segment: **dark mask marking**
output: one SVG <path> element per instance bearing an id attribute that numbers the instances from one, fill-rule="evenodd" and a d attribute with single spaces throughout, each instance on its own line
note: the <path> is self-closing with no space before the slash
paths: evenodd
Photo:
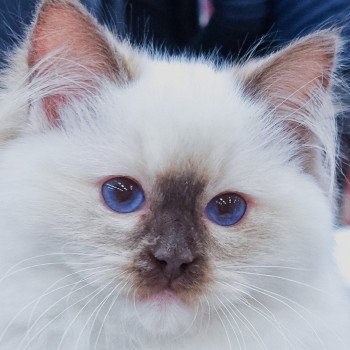
<path id="1" fill-rule="evenodd" d="M 174 291 L 185 300 L 202 293 L 209 279 L 209 271 L 207 255 L 209 240 L 209 235 L 202 218 L 202 210 L 199 205 L 205 182 L 193 174 L 176 176 L 162 175 L 155 184 L 155 195 L 151 200 L 149 217 L 145 219 L 135 238 L 142 245 L 140 253 L 136 256 L 131 269 L 137 286 L 138 293 L 141 298 L 157 293 L 165 288 L 169 288 Z"/>

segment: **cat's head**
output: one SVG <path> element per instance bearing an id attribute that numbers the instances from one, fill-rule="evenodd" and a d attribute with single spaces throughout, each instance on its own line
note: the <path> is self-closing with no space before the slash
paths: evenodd
<path id="1" fill-rule="evenodd" d="M 44 253 L 67 253 L 67 266 L 76 270 L 82 260 L 98 270 L 97 285 L 103 286 L 127 308 L 122 317 L 133 317 L 152 333 L 180 334 L 190 326 L 197 308 L 205 315 L 210 307 L 220 309 L 252 292 L 251 286 L 258 282 L 251 269 L 255 267 L 266 273 L 273 266 L 300 267 L 317 267 L 322 261 L 331 224 L 333 174 L 334 170 L 334 112 L 331 93 L 332 77 L 339 38 L 334 32 L 320 32 L 305 38 L 268 57 L 234 66 L 218 66 L 204 59 L 174 58 L 138 51 L 115 39 L 92 18 L 75 0 L 46 0 L 39 9 L 38 16 L 26 42 L 15 56 L 2 93 L 0 134 L 2 139 L 0 174 L 1 212 L 4 228 L 15 232 L 14 241 L 27 237 L 27 245 L 40 246 Z"/>

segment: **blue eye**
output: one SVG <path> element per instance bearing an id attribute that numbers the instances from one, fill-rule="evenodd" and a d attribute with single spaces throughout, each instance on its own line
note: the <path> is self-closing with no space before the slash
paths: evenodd
<path id="1" fill-rule="evenodd" d="M 104 183 L 102 187 L 102 194 L 106 204 L 110 208 L 114 211 L 121 213 L 130 213 L 135 211 L 139 209 L 143 203 L 145 199 L 144 193 L 140 185 L 139 185 L 134 181 L 128 178 L 122 177 L 111 179 Z"/>
<path id="2" fill-rule="evenodd" d="M 205 209 L 207 217 L 209 218 L 209 220 L 220 226 L 230 226 L 235 224 L 239 222 L 243 217 L 245 213 L 247 207 L 247 203 L 242 197 L 237 194 L 233 193 L 223 193 L 213 198 L 207 205 L 206 209 Z"/>

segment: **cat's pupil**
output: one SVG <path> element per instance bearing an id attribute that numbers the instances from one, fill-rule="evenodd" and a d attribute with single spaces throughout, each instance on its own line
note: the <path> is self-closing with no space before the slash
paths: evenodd
<path id="1" fill-rule="evenodd" d="M 132 184 L 128 184 L 119 181 L 112 184 L 107 185 L 112 189 L 113 189 L 117 200 L 122 203 L 125 202 L 126 202 L 131 199 L 133 195 L 133 191 L 134 187 Z"/>
<path id="2" fill-rule="evenodd" d="M 236 203 L 237 199 L 236 198 L 232 198 L 232 196 L 227 196 L 225 197 L 221 197 L 216 200 L 216 203 L 219 216 L 220 215 L 224 215 L 232 212 Z"/>

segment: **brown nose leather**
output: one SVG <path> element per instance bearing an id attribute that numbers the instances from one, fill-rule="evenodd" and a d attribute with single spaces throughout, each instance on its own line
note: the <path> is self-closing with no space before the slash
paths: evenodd
<path id="1" fill-rule="evenodd" d="M 194 259 L 193 255 L 189 249 L 187 248 L 179 250 L 173 249 L 170 250 L 163 246 L 159 246 L 154 252 L 153 255 L 158 265 L 162 270 L 165 277 L 172 281 L 183 275 L 192 263 L 193 263 Z"/>

